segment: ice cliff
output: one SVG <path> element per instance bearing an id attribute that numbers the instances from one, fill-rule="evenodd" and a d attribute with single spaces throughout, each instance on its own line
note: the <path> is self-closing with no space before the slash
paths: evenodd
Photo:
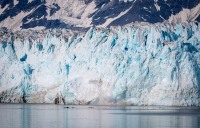
<path id="1" fill-rule="evenodd" d="M 0 102 L 7 102 L 18 103 L 22 102 L 31 103 L 54 103 L 77 104 L 97 104 L 102 105 L 111 104 L 134 105 L 160 105 L 199 106 L 200 102 L 200 23 L 191 23 L 189 24 L 178 24 L 174 25 L 168 24 L 147 24 L 129 25 L 122 27 L 114 27 L 107 29 L 92 28 L 86 32 L 73 32 L 63 29 L 56 29 L 40 31 L 35 31 L 27 30 L 14 32 L 4 29 L 0 30 L 0 98 Z"/>

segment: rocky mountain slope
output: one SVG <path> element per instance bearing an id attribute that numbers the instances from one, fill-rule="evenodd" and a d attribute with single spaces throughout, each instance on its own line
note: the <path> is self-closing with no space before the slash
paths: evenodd
<path id="1" fill-rule="evenodd" d="M 87 28 L 93 26 L 104 27 L 113 26 L 124 25 L 135 22 L 142 22 L 155 23 L 167 21 L 172 22 L 181 22 L 200 21 L 200 0 L 136 0 L 75 0 L 0 0 L 0 27 L 6 27 L 10 29 L 17 30 L 25 29 L 30 28 L 38 30 L 38 29 L 53 28 L 61 28 L 80 29 Z"/>

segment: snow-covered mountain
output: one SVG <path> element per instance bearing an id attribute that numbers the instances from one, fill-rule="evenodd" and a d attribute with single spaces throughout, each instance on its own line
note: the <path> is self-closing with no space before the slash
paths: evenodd
<path id="1" fill-rule="evenodd" d="M 12 102 L 17 103 L 21 102 L 34 103 L 56 103 L 77 104 L 118 104 L 141 105 L 161 105 L 200 106 L 200 27 L 199 23 L 192 22 L 187 24 L 153 24 L 155 25 L 141 23 L 124 27 L 112 27 L 108 29 L 91 28 L 85 33 L 74 32 L 63 29 L 58 29 L 38 31 L 31 31 L 29 30 L 13 32 L 5 29 L 0 29 L 0 102 Z"/>
<path id="2" fill-rule="evenodd" d="M 52 28 L 59 28 L 82 29 L 87 28 L 93 26 L 97 26 L 102 27 L 124 25 L 135 22 L 144 22 L 155 23 L 167 21 L 172 22 L 186 22 L 195 20 L 200 21 L 200 0 L 0 0 L 0 27 L 6 27 L 10 29 L 17 30 L 31 28 L 37 29 Z"/>

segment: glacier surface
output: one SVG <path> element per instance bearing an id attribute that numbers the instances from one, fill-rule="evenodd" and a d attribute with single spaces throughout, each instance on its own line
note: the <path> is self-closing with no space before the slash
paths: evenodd
<path id="1" fill-rule="evenodd" d="M 170 106 L 174 105 L 181 106 L 200 106 L 200 23 L 190 23 L 188 24 L 178 24 L 174 25 L 168 24 L 147 24 L 129 25 L 122 27 L 112 27 L 109 29 L 91 28 L 86 32 L 79 33 L 70 31 L 63 29 L 56 29 L 40 31 L 33 31 L 29 30 L 19 31 L 13 33 L 8 30 L 2 29 L 0 31 L 0 98 L 0 102 L 5 102 L 20 103 L 24 102 L 29 103 L 51 103 L 82 104 L 109 105 L 117 104 L 118 105 L 165 105 Z"/>

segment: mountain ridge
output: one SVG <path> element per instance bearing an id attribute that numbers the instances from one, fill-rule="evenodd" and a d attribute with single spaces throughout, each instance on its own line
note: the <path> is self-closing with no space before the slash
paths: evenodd
<path id="1" fill-rule="evenodd" d="M 0 3 L 1 6 L 0 11 L 0 27 L 6 27 L 10 29 L 15 29 L 19 30 L 24 29 L 37 29 L 60 28 L 70 28 L 74 29 L 87 28 L 94 26 L 103 27 L 116 26 L 120 26 L 136 22 L 161 23 L 166 21 L 173 22 L 181 22 L 200 21 L 200 4 L 199 0 L 190 1 L 186 0 L 139 0 L 129 1 L 107 0 L 59 0 L 61 1 L 51 0 L 47 1 L 43 0 L 2 0 Z M 183 16 L 187 15 L 188 17 Z M 182 14 L 178 13 L 182 12 Z"/>

